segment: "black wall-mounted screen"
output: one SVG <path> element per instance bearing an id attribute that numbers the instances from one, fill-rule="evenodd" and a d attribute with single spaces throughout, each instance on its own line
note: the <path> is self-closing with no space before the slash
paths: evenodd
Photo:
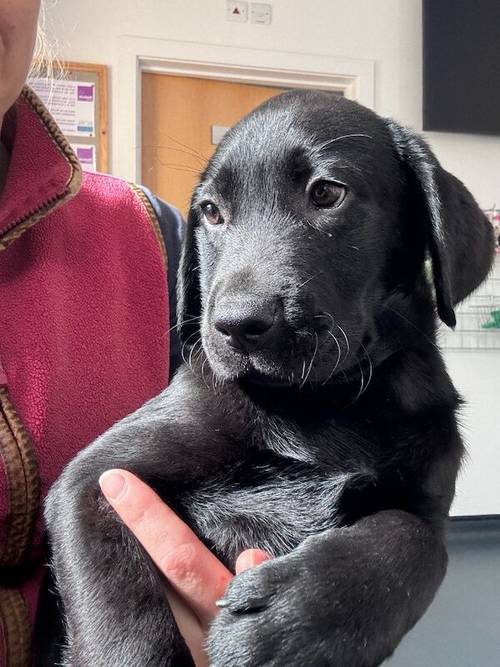
<path id="1" fill-rule="evenodd" d="M 423 0 L 423 130 L 500 135 L 500 0 Z"/>

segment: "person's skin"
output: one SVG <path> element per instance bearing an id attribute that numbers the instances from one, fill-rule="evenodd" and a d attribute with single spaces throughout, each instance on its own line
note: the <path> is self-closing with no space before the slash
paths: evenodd
<path id="1" fill-rule="evenodd" d="M 25 82 L 32 59 L 36 36 L 38 15 L 40 7 L 40 0 L 1 0 L 0 5 L 0 128 L 2 127 L 4 115 L 16 100 Z M 8 166 L 9 155 L 4 146 L 0 145 L 0 195 L 3 189 Z"/>
<path id="2" fill-rule="evenodd" d="M 109 471 L 100 478 L 105 495 L 126 525 L 130 528 L 168 580 L 171 586 L 166 586 L 166 594 L 177 622 L 198 667 L 207 665 L 207 658 L 202 648 L 208 624 L 217 612 L 216 601 L 223 596 L 226 587 L 233 576 L 199 540 L 189 528 L 144 484 L 128 473 L 113 471 Z M 3 124 L 4 115 L 17 99 L 27 78 L 33 55 L 41 0 L 0 0 L 0 131 Z M 235 568 L 237 573 L 258 564 L 268 558 L 265 553 L 257 550 L 249 550 L 240 555 Z M 0 197 L 3 190 L 9 165 L 9 153 L 0 140 Z M 121 492 L 116 494 L 119 479 L 124 483 Z"/>
<path id="3" fill-rule="evenodd" d="M 105 496 L 120 517 L 139 540 L 170 584 L 166 589 L 166 594 L 178 626 L 190 650 L 197 667 L 205 667 L 208 662 L 203 646 L 209 624 L 217 612 L 216 601 L 222 597 L 233 575 L 201 542 L 196 536 L 152 490 L 132 474 L 121 470 L 111 470 L 103 474 L 100 479 L 101 488 Z M 241 553 L 235 565 L 236 574 L 268 560 L 266 553 L 254 548 Z"/>

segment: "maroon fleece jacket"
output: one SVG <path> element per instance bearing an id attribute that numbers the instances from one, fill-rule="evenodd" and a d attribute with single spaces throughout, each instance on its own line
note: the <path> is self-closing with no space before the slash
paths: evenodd
<path id="1" fill-rule="evenodd" d="M 165 387 L 168 377 L 169 325 L 166 253 L 155 212 L 143 192 L 111 176 L 83 173 L 70 147 L 46 109 L 28 88 L 5 117 L 2 139 L 12 156 L 0 205 L 0 665 L 30 665 L 31 630 L 46 556 L 41 512 L 45 495 L 68 461 L 99 434 Z"/>

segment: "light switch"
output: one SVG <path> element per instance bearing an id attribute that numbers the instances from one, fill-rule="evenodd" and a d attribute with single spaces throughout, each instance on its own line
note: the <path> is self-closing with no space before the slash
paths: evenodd
<path id="1" fill-rule="evenodd" d="M 267 25 L 271 24 L 272 20 L 272 5 L 265 3 L 251 3 L 250 8 L 251 22 L 255 24 Z"/>
<path id="2" fill-rule="evenodd" d="M 227 12 L 226 17 L 228 21 L 239 22 L 247 22 L 248 18 L 248 2 L 242 1 L 235 1 L 227 0 Z"/>
<path id="3" fill-rule="evenodd" d="M 224 135 L 230 128 L 226 126 L 216 125 L 211 125 L 211 143 L 214 145 L 218 145 L 222 139 Z"/>

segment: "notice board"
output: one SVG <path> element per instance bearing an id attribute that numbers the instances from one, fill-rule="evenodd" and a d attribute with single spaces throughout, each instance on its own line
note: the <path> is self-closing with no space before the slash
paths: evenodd
<path id="1" fill-rule="evenodd" d="M 103 65 L 83 63 L 69 62 L 62 64 L 39 64 L 36 73 L 28 81 L 29 85 L 42 100 L 69 141 L 78 157 L 84 170 L 108 172 L 108 84 L 107 67 Z"/>

